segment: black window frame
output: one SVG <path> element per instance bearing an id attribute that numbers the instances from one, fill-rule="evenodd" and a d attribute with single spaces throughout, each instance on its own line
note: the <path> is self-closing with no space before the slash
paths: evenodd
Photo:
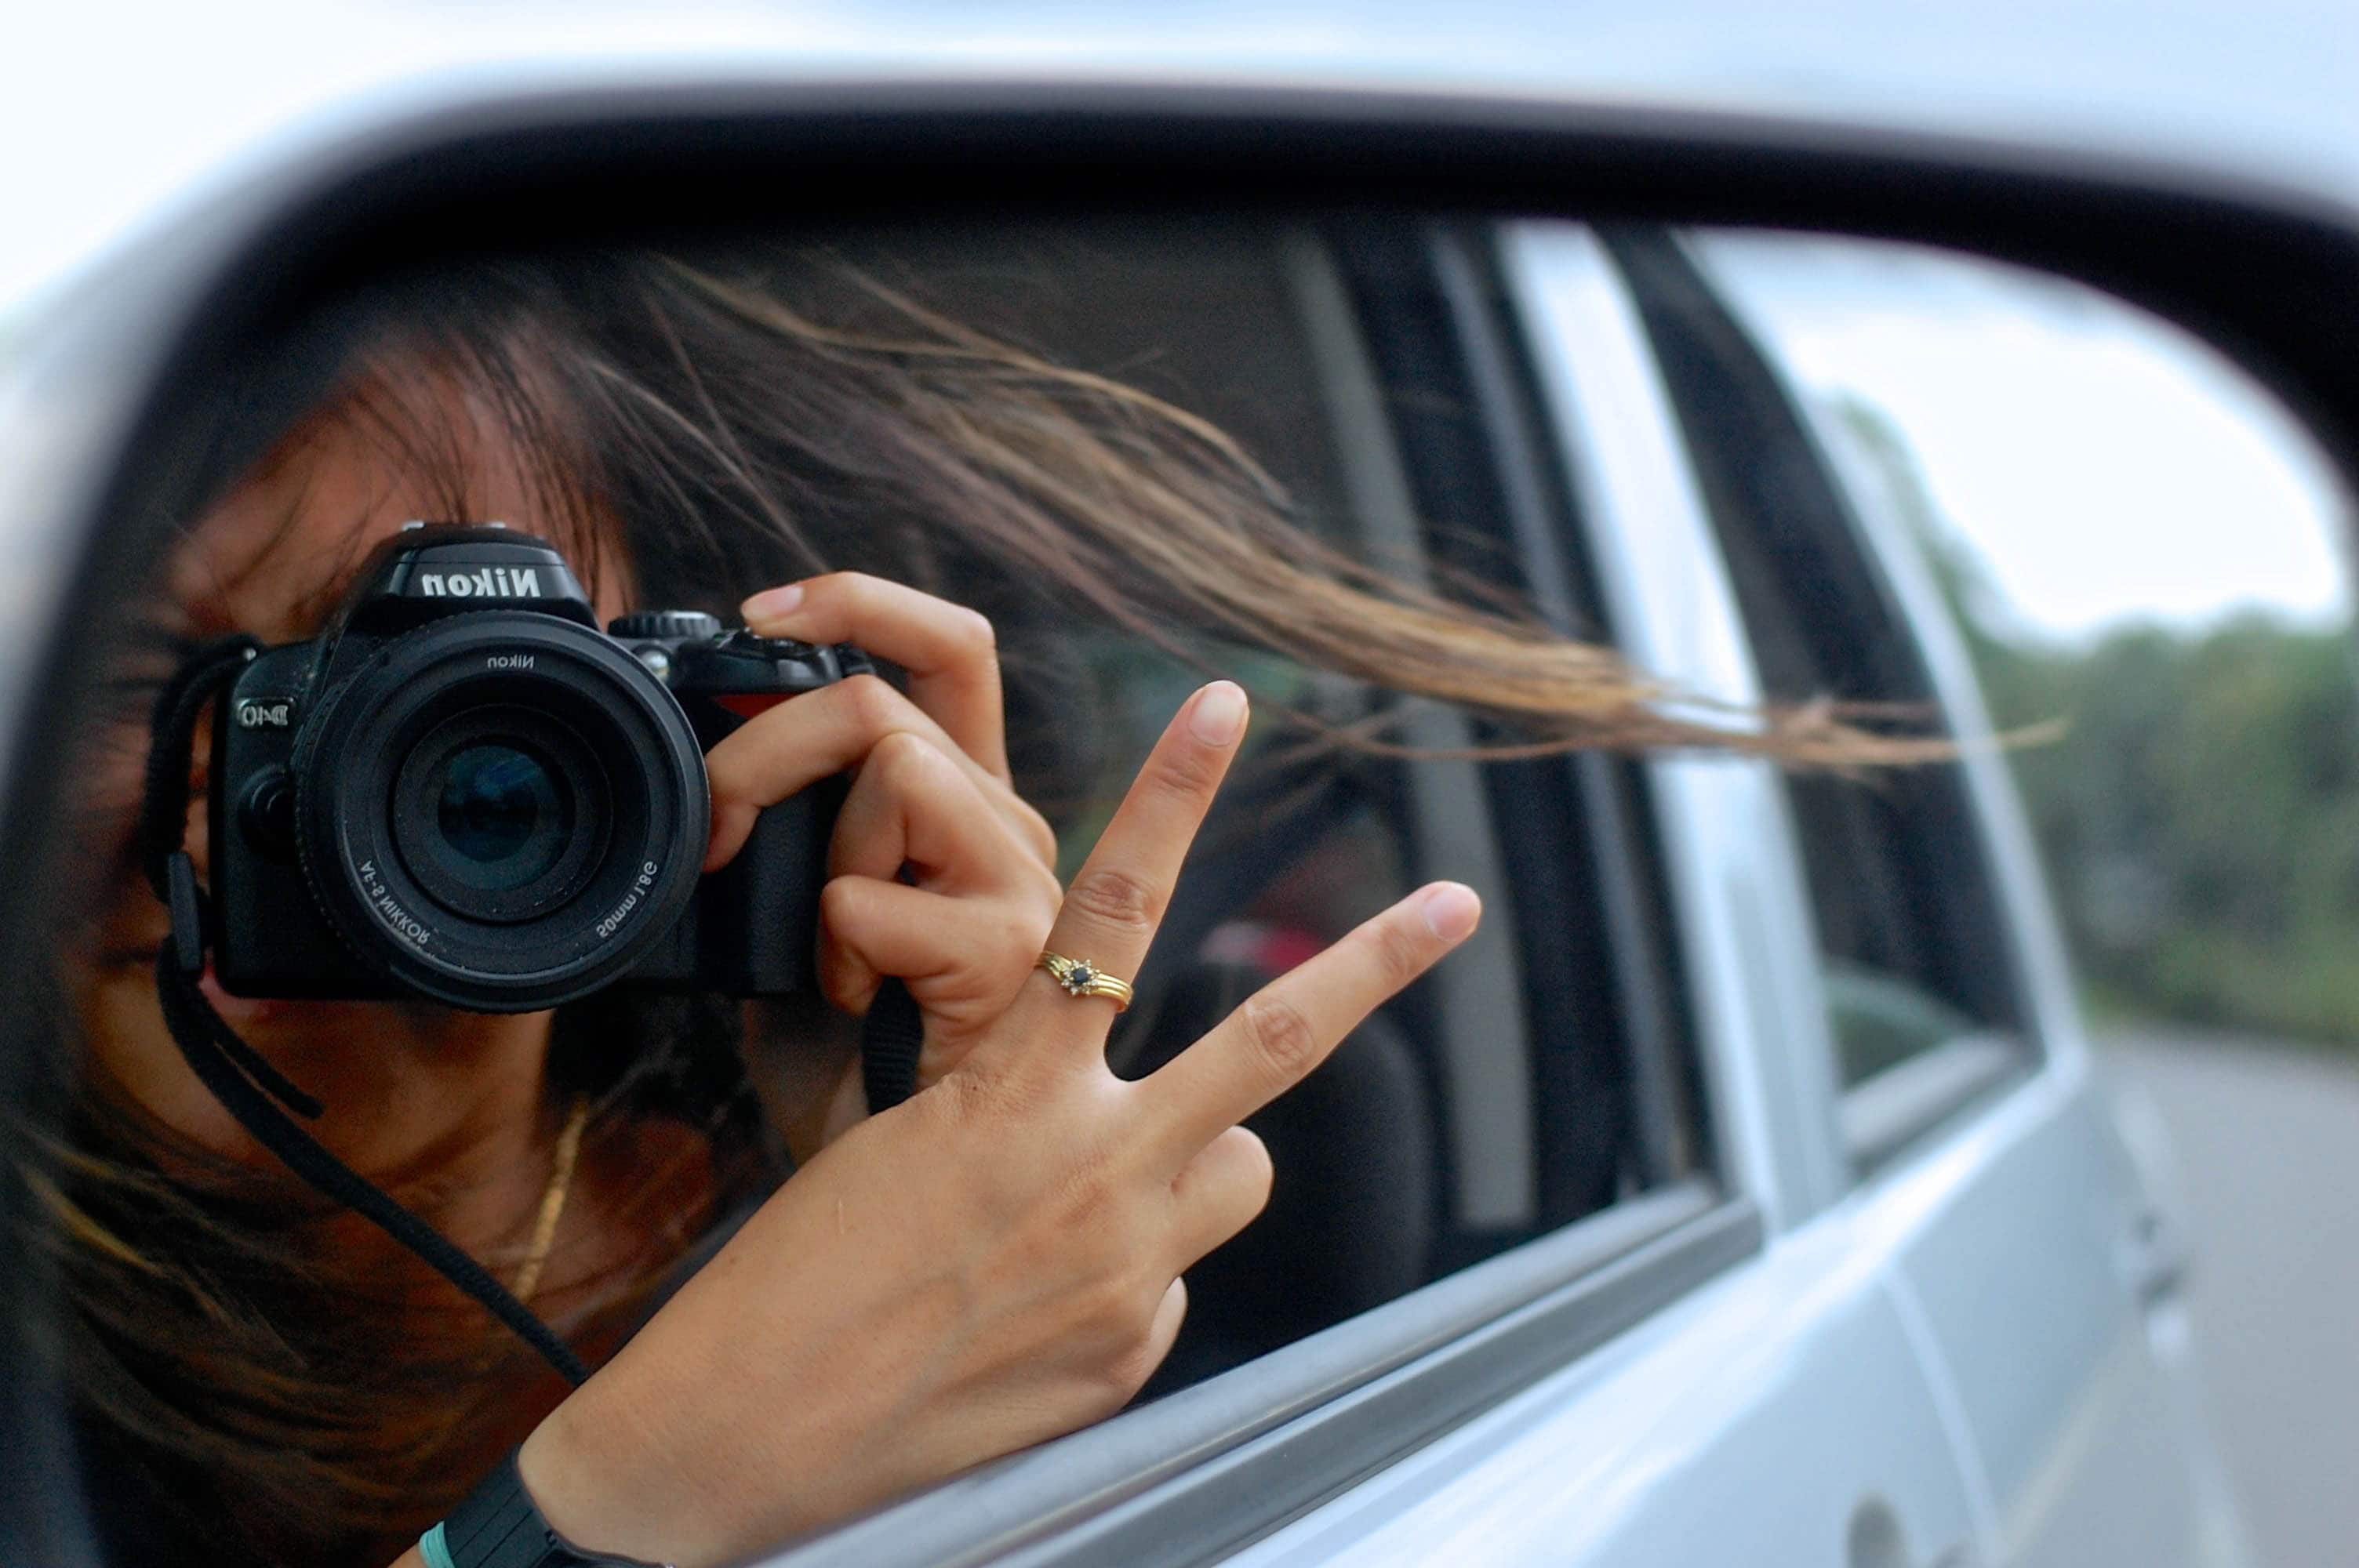
<path id="1" fill-rule="evenodd" d="M 1814 598 L 1810 609 L 1821 627 L 1872 628 L 1867 635 L 1832 635 L 1823 644 L 1843 690 L 1946 714 L 1918 632 L 1788 377 L 1673 230 L 1646 223 L 1602 224 L 1599 237 L 1629 293 L 1681 430 L 1682 445 L 1729 568 L 1742 623 L 1756 587 L 1740 557 L 1755 550 L 1754 571 L 1780 579 L 1778 592 Z M 1906 780 L 1915 830 L 1931 825 L 1935 866 L 1919 871 L 1908 894 L 1928 903 L 1917 912 L 1930 931 L 1973 930 L 1983 963 L 1956 970 L 1985 1022 L 1847 1084 L 1837 1064 L 1837 1132 L 1854 1181 L 1866 1181 L 2033 1074 L 2048 1057 L 2034 997 L 1984 821 L 1959 764 L 1942 764 Z M 1816 904 L 1818 872 L 1798 822 L 1799 871 Z M 1778 529 L 1745 532 L 1774 513 Z M 1770 691 L 1773 700 L 1820 694 Z"/>

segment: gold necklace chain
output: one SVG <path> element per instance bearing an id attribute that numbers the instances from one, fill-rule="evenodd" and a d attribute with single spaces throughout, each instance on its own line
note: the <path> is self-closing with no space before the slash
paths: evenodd
<path id="1" fill-rule="evenodd" d="M 568 1196 L 590 1105 L 587 1095 L 576 1095 L 557 1143 L 553 1170 L 539 1206 L 529 1247 L 511 1285 L 511 1292 L 520 1302 L 528 1302 L 540 1281 Z"/>

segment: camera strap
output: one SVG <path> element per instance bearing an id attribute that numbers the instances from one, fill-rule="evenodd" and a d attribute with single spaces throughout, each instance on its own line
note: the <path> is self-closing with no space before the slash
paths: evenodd
<path id="1" fill-rule="evenodd" d="M 204 1086 L 252 1137 L 313 1188 L 375 1224 L 516 1333 L 573 1386 L 586 1380 L 588 1370 L 560 1337 L 458 1246 L 332 1153 L 288 1114 L 316 1120 L 325 1108 L 275 1069 L 220 1018 L 199 985 L 204 966 L 203 909 L 191 860 L 184 847 L 192 748 L 196 723 L 219 689 L 261 650 L 258 642 L 241 635 L 207 646 L 168 680 L 156 705 L 140 827 L 143 867 L 151 887 L 170 911 L 171 937 L 158 954 L 156 979 L 165 1022 L 184 1059 Z"/>
<path id="2" fill-rule="evenodd" d="M 863 1079 L 866 1100 L 872 1115 L 904 1102 L 915 1092 L 923 1039 L 922 1013 L 902 979 L 886 976 L 864 1016 L 862 1038 Z"/>

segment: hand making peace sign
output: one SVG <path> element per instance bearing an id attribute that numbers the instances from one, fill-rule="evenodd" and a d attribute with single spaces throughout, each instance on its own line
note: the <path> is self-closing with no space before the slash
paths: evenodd
<path id="1" fill-rule="evenodd" d="M 1480 908 L 1469 889 L 1439 882 L 1412 894 L 1263 989 L 1169 1064 L 1136 1083 L 1116 1078 L 1103 1056 L 1114 1001 L 1071 995 L 1045 971 L 1027 967 L 1003 1007 L 968 1030 L 954 1065 L 908 1103 L 852 1128 L 799 1172 L 622 1352 L 536 1430 L 520 1459 L 525 1482 L 553 1526 L 582 1547 L 689 1566 L 728 1559 L 1114 1412 L 1132 1397 L 1169 1350 L 1186 1308 L 1181 1273 L 1262 1208 L 1273 1178 L 1266 1150 L 1238 1122 L 1309 1074 L 1361 1020 L 1473 931 Z M 1195 692 L 1167 729 L 1058 909 L 1045 946 L 1124 978 L 1137 972 L 1188 850 L 1245 730 L 1245 693 L 1222 681 Z"/>

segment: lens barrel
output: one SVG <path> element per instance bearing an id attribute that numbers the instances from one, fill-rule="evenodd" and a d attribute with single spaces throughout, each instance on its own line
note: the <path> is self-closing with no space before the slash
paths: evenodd
<path id="1" fill-rule="evenodd" d="M 560 794 L 548 764 L 533 752 L 494 742 L 473 741 L 432 765 L 427 793 L 434 796 L 434 833 L 423 847 L 429 864 L 455 871 L 463 885 L 481 891 L 509 892 L 536 884 L 571 846 L 573 818 L 571 793 Z"/>
<path id="2" fill-rule="evenodd" d="M 708 832 L 708 792 L 701 746 L 673 696 L 637 660 L 595 630 L 540 613 L 488 611 L 440 619 L 389 640 L 315 706 L 293 753 L 296 844 L 308 885 L 331 926 L 364 965 L 415 990 L 472 1011 L 527 1011 L 576 998 L 616 979 L 676 923 L 696 889 Z"/>

